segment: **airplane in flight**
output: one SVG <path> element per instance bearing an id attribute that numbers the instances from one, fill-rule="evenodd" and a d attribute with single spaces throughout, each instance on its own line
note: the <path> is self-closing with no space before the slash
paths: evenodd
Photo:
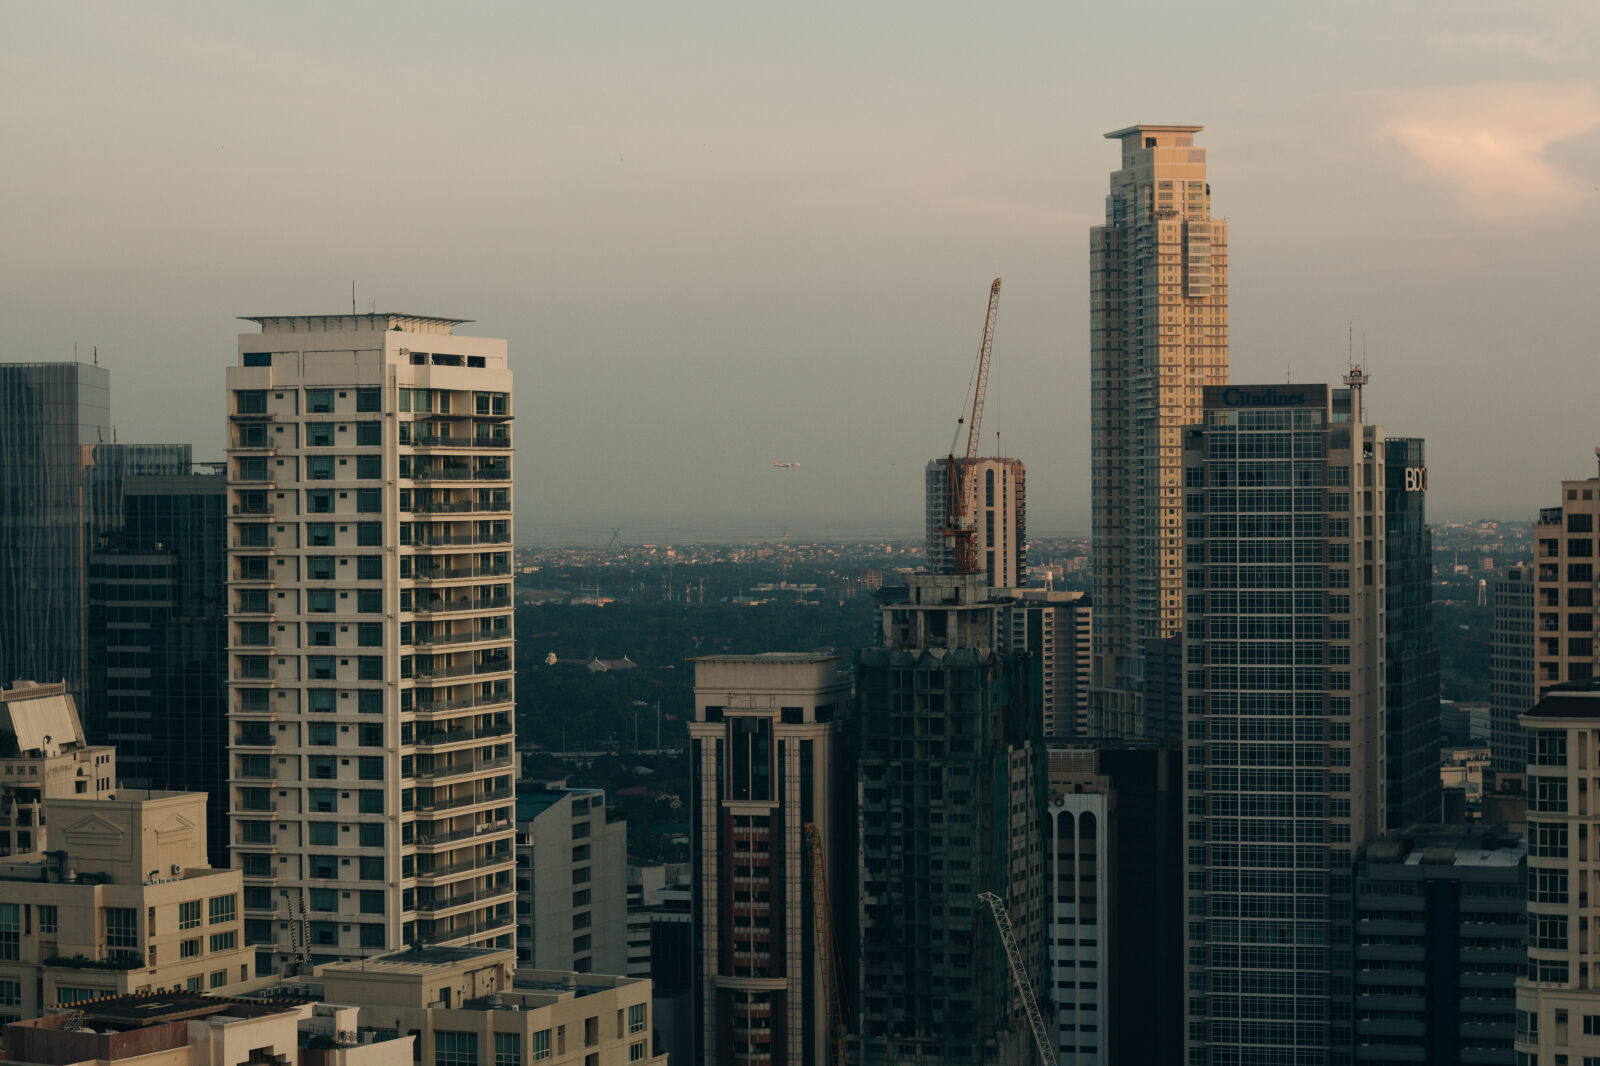
<path id="1" fill-rule="evenodd" d="M 801 463 L 797 461 L 793 462 L 787 462 L 773 461 L 772 466 L 776 468 L 797 468 L 801 466 Z"/>

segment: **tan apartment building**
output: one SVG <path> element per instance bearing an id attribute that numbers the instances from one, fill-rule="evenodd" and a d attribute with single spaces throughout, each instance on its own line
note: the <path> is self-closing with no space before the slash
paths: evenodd
<path id="1" fill-rule="evenodd" d="M 1596 538 L 1600 533 L 1600 478 L 1564 482 L 1560 506 L 1542 509 L 1534 531 L 1535 557 L 1533 562 L 1535 695 L 1541 695 L 1553 685 L 1571 681 L 1581 681 L 1596 676 L 1596 622 L 1600 612 L 1596 605 L 1597 574 L 1600 570 L 1600 560 L 1596 554 Z"/>
<path id="2" fill-rule="evenodd" d="M 62 683 L 48 685 L 19 680 L 8 689 L 0 690 L 0 855 L 24 854 L 46 848 L 45 801 L 55 798 L 95 798 L 113 789 L 116 783 L 116 756 L 112 745 L 87 745 L 75 702 Z"/>
<path id="3" fill-rule="evenodd" d="M 1082 592 L 1031 588 L 997 589 L 993 596 L 998 603 L 996 647 L 1010 653 L 1029 653 L 1030 691 L 1041 715 L 1043 736 L 1048 742 L 1087 736 L 1089 683 L 1092 664 L 1093 609 Z"/>
<path id="4" fill-rule="evenodd" d="M 397 314 L 255 317 L 261 332 L 239 335 L 238 364 L 227 370 L 230 519 L 230 688 L 233 855 L 245 878 L 246 931 L 263 974 L 386 952 L 414 942 L 512 946 L 515 924 L 513 827 L 512 382 L 504 341 L 455 335 L 461 320 Z"/>
<path id="5" fill-rule="evenodd" d="M 1201 420 L 1203 388 L 1228 381 L 1228 223 L 1212 218 L 1205 149 L 1193 145 L 1201 126 L 1141 124 L 1105 134 L 1121 146 L 1121 168 L 1111 174 L 1105 224 L 1090 230 L 1093 560 L 1095 613 L 1092 732 L 1102 736 L 1154 737 L 1176 732 L 1178 708 L 1148 706 L 1145 661 L 1157 643 L 1180 635 L 1183 615 L 1181 431 Z"/>
<path id="6" fill-rule="evenodd" d="M 1526 741 L 1527 803 L 1527 954 L 1525 975 L 1516 981 L 1516 1048 L 1518 1062 L 1531 1066 L 1584 1063 L 1600 1056 L 1600 979 L 1592 961 L 1600 950 L 1600 916 L 1596 904 L 1595 850 L 1600 844 L 1600 684 L 1589 678 L 1548 687 L 1538 702 L 1518 719 Z"/>
<path id="7" fill-rule="evenodd" d="M 251 953 L 242 940 L 240 872 L 207 866 L 205 794 L 120 790 L 93 799 L 59 798 L 46 802 L 57 848 L 45 853 L 0 860 L 0 1015 L 15 1020 L 37 1016 L 50 1009 L 114 995 L 164 989 L 233 991 L 250 981 Z"/>
<path id="8" fill-rule="evenodd" d="M 980 457 L 969 463 L 963 458 L 956 459 L 961 468 L 961 489 L 965 492 L 974 535 L 974 557 L 990 588 L 1010 588 L 1022 584 L 1026 577 L 1026 469 L 1019 459 L 1000 457 Z M 949 479 L 946 459 L 930 460 L 925 471 L 925 546 L 928 568 L 937 573 L 952 573 L 956 564 L 954 542 L 942 533 L 949 519 Z"/>

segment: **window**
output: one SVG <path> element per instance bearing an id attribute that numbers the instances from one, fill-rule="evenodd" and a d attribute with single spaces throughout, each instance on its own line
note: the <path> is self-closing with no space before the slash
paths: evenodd
<path id="1" fill-rule="evenodd" d="M 224 986 L 227 982 L 226 971 L 216 971 L 209 974 L 208 984 L 210 989 L 216 989 Z"/>
<path id="2" fill-rule="evenodd" d="M 647 1023 L 646 1016 L 646 1005 L 642 1003 L 628 1006 L 628 1033 L 635 1033 L 644 1031 Z"/>
<path id="3" fill-rule="evenodd" d="M 20 905 L 12 903 L 0 904 L 0 960 L 19 960 L 20 934 Z"/>
<path id="4" fill-rule="evenodd" d="M 375 555 L 357 556 L 357 580 L 382 580 L 383 574 L 382 557 Z"/>
<path id="5" fill-rule="evenodd" d="M 380 848 L 384 846 L 384 825 L 380 823 L 367 823 L 359 823 L 359 846 L 366 847 Z"/>
<path id="6" fill-rule="evenodd" d="M 630 1045 L 629 1050 L 629 1062 L 637 1062 L 646 1059 L 646 1041 L 639 1041 Z"/>
<path id="7" fill-rule="evenodd" d="M 338 910 L 338 891 L 330 888 L 312 888 L 309 892 L 309 909 L 313 911 L 325 912 Z"/>
<path id="8" fill-rule="evenodd" d="M 547 1029 L 532 1033 L 532 1060 L 537 1061 L 547 1059 L 551 1057 L 551 1030 Z"/>
<path id="9" fill-rule="evenodd" d="M 331 447 L 334 442 L 334 428 L 332 424 L 324 423 L 312 423 L 305 426 L 306 445 L 313 447 Z"/>
<path id="10" fill-rule="evenodd" d="M 106 994 L 105 990 L 99 989 L 61 986 L 57 985 L 57 1001 L 59 1006 L 70 1006 L 74 1004 L 102 997 Z"/>
<path id="11" fill-rule="evenodd" d="M 38 909 L 39 932 L 43 935 L 53 935 L 57 934 L 58 923 L 57 906 L 53 905 L 40 905 Z"/>
<path id="12" fill-rule="evenodd" d="M 383 628 L 381 623 L 361 623 L 358 627 L 358 645 L 364 647 L 383 647 Z"/>
<path id="13" fill-rule="evenodd" d="M 357 592 L 358 613 L 382 613 L 383 609 L 382 589 L 364 589 Z"/>
<path id="14" fill-rule="evenodd" d="M 360 912 L 364 914 L 383 914 L 385 910 L 385 895 L 384 891 L 362 890 L 359 894 Z"/>
<path id="15" fill-rule="evenodd" d="M 179 902 L 179 920 L 178 925 L 179 929 L 189 929 L 199 927 L 201 923 L 201 900 Z"/>
<path id="16" fill-rule="evenodd" d="M 308 826 L 308 843 L 315 846 L 337 846 L 339 833 L 338 823 L 332 822 L 310 822 Z"/>
<path id="17" fill-rule="evenodd" d="M 306 526 L 307 546 L 316 547 L 324 547 L 335 546 L 335 534 L 334 525 L 330 523 L 310 523 Z"/>
<path id="18" fill-rule="evenodd" d="M 21 981 L 0 980 L 0 1005 L 7 1006 L 21 1006 Z"/>
<path id="19" fill-rule="evenodd" d="M 338 861 L 336 857 L 331 855 L 310 855 L 307 860 L 308 876 L 313 879 L 324 880 L 335 880 L 338 876 Z"/>
<path id="20" fill-rule="evenodd" d="M 357 660 L 357 680 L 383 680 L 383 659 L 379 656 L 359 656 Z"/>
<path id="21" fill-rule="evenodd" d="M 356 444 L 363 447 L 372 446 L 380 446 L 382 442 L 382 432 L 381 423 L 374 421 L 356 422 Z"/>
<path id="22" fill-rule="evenodd" d="M 180 958 L 190 958 L 199 956 L 201 953 L 201 947 L 202 943 L 201 938 L 195 937 L 181 942 L 180 947 Z"/>
<path id="23" fill-rule="evenodd" d="M 384 859 L 380 857 L 360 857 L 360 879 L 381 881 L 385 878 L 384 865 Z"/>
<path id="24" fill-rule="evenodd" d="M 376 387 L 361 387 L 356 390 L 356 411 L 361 412 L 381 412 L 382 408 L 381 389 Z"/>
<path id="25" fill-rule="evenodd" d="M 356 495 L 357 511 L 361 513 L 376 513 L 382 511 L 382 489 L 358 489 Z"/>
<path id="26" fill-rule="evenodd" d="M 306 392 L 306 413 L 332 413 L 334 409 L 334 390 L 325 388 L 308 388 Z"/>
<path id="27" fill-rule="evenodd" d="M 359 778 L 363 780 L 383 780 L 383 761 L 381 757 L 363 756 L 358 761 Z"/>
<path id="28" fill-rule="evenodd" d="M 360 925 L 360 942 L 362 947 L 372 947 L 381 948 L 387 946 L 386 931 L 385 926 L 381 924 L 368 923 Z"/>
<path id="29" fill-rule="evenodd" d="M 364 714 L 379 714 L 383 712 L 383 692 L 376 690 L 363 690 L 358 693 L 358 712 Z"/>
<path id="30" fill-rule="evenodd" d="M 364 522 L 356 524 L 357 546 L 382 546 L 382 524 L 375 522 Z"/>
<path id="31" fill-rule="evenodd" d="M 132 950 L 138 948 L 137 912 L 135 908 L 109 908 L 105 908 L 106 946 L 110 949 Z M 0 917 L 0 927 L 3 927 L 3 917 Z M 198 916 L 198 900 L 195 905 Z M 1 916 L 4 908 L 0 908 Z"/>
<path id="32" fill-rule="evenodd" d="M 495 1037 L 495 1066 L 521 1066 L 522 1062 L 521 1045 L 521 1034 L 513 1032 L 496 1032 Z"/>
<path id="33" fill-rule="evenodd" d="M 358 795 L 358 809 L 360 813 L 383 813 L 383 801 L 382 792 L 378 790 L 359 790 Z"/>
<path id="34" fill-rule="evenodd" d="M 435 1030 L 435 1051 L 434 1060 L 437 1066 L 479 1066 L 477 1033 L 440 1030 Z"/>
<path id="35" fill-rule="evenodd" d="M 212 953 L 235 950 L 237 944 L 237 933 L 232 930 L 211 935 L 209 948 Z"/>

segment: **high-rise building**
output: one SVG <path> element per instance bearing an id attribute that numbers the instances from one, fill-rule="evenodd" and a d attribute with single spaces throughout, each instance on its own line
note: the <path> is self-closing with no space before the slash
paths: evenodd
<path id="1" fill-rule="evenodd" d="M 1043 752 L 1024 657 L 996 650 L 997 611 L 983 574 L 947 575 L 911 573 L 905 599 L 882 607 L 882 645 L 858 653 L 853 737 L 858 813 L 857 1002 L 864 1063 L 907 1062 L 958 1066 L 1021 1061 L 1031 1040 L 1012 988 L 1004 946 L 978 893 L 991 892 L 1004 899 L 1029 978 L 1038 989 L 1044 966 L 1040 825 L 1045 807 Z"/>
<path id="2" fill-rule="evenodd" d="M 623 974 L 627 968 L 627 822 L 609 818 L 603 789 L 567 788 L 564 780 L 525 782 L 517 792 L 517 955 L 519 964 L 539 969 Z"/>
<path id="3" fill-rule="evenodd" d="M 513 645 L 511 586 L 511 386 L 504 341 L 454 335 L 460 320 L 396 314 L 252 317 L 262 331 L 239 336 L 239 365 L 228 368 L 230 538 L 230 716 L 235 864 L 244 872 L 246 930 L 261 969 L 362 957 L 417 943 L 510 947 L 514 934 Z"/>
<path id="4" fill-rule="evenodd" d="M 1024 464 L 1018 459 L 995 457 L 978 458 L 969 463 L 958 456 L 962 490 L 967 495 L 974 532 L 974 560 L 991 588 L 1009 588 L 1021 585 L 1026 576 L 1026 476 Z M 925 522 L 928 568 L 935 573 L 955 573 L 955 549 L 952 540 L 942 533 L 949 520 L 949 472 L 947 459 L 930 460 L 925 471 Z"/>
<path id="5" fill-rule="evenodd" d="M 1205 150 L 1192 143 L 1201 126 L 1137 125 L 1106 134 L 1121 145 L 1121 168 L 1111 174 L 1105 224 L 1091 230 L 1092 486 L 1095 626 L 1092 710 L 1094 735 L 1143 737 L 1175 734 L 1179 708 L 1150 705 L 1145 668 L 1149 645 L 1181 634 L 1183 610 L 1181 431 L 1201 419 L 1202 388 L 1228 381 L 1228 245 L 1226 221 L 1212 219 Z"/>
<path id="6" fill-rule="evenodd" d="M 1592 962 L 1600 935 L 1600 902 L 1595 896 L 1591 851 L 1600 835 L 1600 812 L 1591 798 L 1600 737 L 1600 681 L 1591 678 L 1555 683 L 1518 719 L 1526 738 L 1528 876 L 1527 891 L 1527 965 L 1516 986 L 1516 1061 L 1541 1066 L 1565 1061 L 1577 1066 L 1600 1055 L 1600 994 Z"/>
<path id="7" fill-rule="evenodd" d="M 1490 740 L 1492 768 L 1497 774 L 1522 774 L 1526 765 L 1526 747 L 1517 718 L 1536 703 L 1534 624 L 1534 568 L 1526 563 L 1501 568 L 1493 577 L 1491 597 L 1492 611 L 1490 691 Z"/>
<path id="8" fill-rule="evenodd" d="M 1003 652 L 1028 655 L 1029 689 L 1042 723 L 1042 737 L 1047 740 L 1064 740 L 1086 736 L 1092 631 L 1092 609 L 1082 592 L 1030 588 L 997 590 L 994 595 L 1001 608 L 996 614 L 999 627 L 995 644 Z"/>
<path id="9" fill-rule="evenodd" d="M 110 418 L 110 375 L 104 367 L 79 363 L 0 364 L 0 684 L 19 679 L 65 683 L 70 694 L 83 700 L 88 672 L 88 565 L 90 552 L 121 526 L 122 480 L 127 475 L 186 473 L 190 463 L 189 445 L 116 445 Z"/>
<path id="10" fill-rule="evenodd" d="M 1514 1066 L 1515 980 L 1526 959 L 1524 902 L 1527 846 L 1521 837 L 1502 829 L 1450 826 L 1415 826 L 1368 843 L 1359 858 L 1354 875 L 1355 1061 L 1359 1066 L 1410 1063 L 1490 1064 Z"/>
<path id="11" fill-rule="evenodd" d="M 757 655 L 716 655 L 695 659 L 695 713 L 689 728 L 693 757 L 691 785 L 696 1014 L 699 1027 L 695 1061 L 720 1066 L 802 1066 L 828 1058 L 830 1013 L 817 924 L 818 893 L 807 849 L 808 827 L 814 827 L 828 881 L 828 900 L 844 901 L 854 862 L 847 846 L 850 783 L 843 775 L 842 726 L 850 705 L 851 679 L 838 656 L 772 653 Z M 847 916 L 832 905 L 830 922 L 837 943 L 846 943 Z"/>
<path id="12" fill-rule="evenodd" d="M 1383 430 L 1361 423 L 1360 390 L 1291 384 L 1206 388 L 1203 423 L 1185 432 L 1182 478 L 1186 496 L 1185 710 L 1187 834 L 1187 1061 L 1194 1066 L 1249 1062 L 1341 1066 L 1350 1060 L 1350 966 L 1348 950 L 1350 881 L 1355 849 L 1382 832 L 1385 811 L 1382 718 L 1386 703 L 1383 619 L 1386 561 Z"/>
<path id="13" fill-rule="evenodd" d="M 89 569 L 89 668 L 84 728 L 89 737 L 117 747 L 119 779 L 125 787 L 207 793 L 208 849 L 213 866 L 227 867 L 228 804 L 227 771 L 227 482 L 219 472 L 160 476 L 133 475 L 122 481 L 121 529 L 91 553 Z"/>
<path id="14" fill-rule="evenodd" d="M 1048 979 L 1037 991 L 1052 1004 L 1059 1066 L 1099 1066 L 1121 1062 L 1174 1063 L 1181 1061 L 1183 998 L 1181 754 L 1175 745 L 1109 741 L 1090 746 L 1051 747 L 1048 754 L 1049 802 L 1044 830 Z"/>
<path id="15" fill-rule="evenodd" d="M 1534 531 L 1535 685 L 1540 696 L 1554 684 L 1597 677 L 1595 631 L 1600 609 L 1595 603 L 1597 527 L 1600 523 L 1600 477 L 1562 483 L 1563 502 L 1559 506 L 1542 509 Z"/>
<path id="16" fill-rule="evenodd" d="M 1387 709 L 1383 728 L 1386 772 L 1386 825 L 1391 828 L 1441 821 L 1440 756 L 1441 744 L 1439 658 L 1433 635 L 1432 598 L 1432 537 L 1425 513 L 1426 473 L 1424 442 L 1416 438 L 1389 438 L 1384 441 L 1386 558 L 1384 619 Z"/>

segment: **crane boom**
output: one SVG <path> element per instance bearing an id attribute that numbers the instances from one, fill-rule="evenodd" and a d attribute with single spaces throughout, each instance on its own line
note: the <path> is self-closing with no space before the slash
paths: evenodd
<path id="1" fill-rule="evenodd" d="M 978 451 L 980 427 L 986 393 L 1002 278 L 996 278 L 992 282 L 985 324 L 978 355 L 972 406 L 968 429 L 966 458 L 970 461 L 977 457 Z"/>
<path id="2" fill-rule="evenodd" d="M 1035 1046 L 1043 1066 L 1054 1066 L 1057 1057 L 1052 1050 L 1052 1041 L 1042 1013 L 1038 1005 L 1019 950 L 1015 942 L 1011 923 L 1003 902 L 994 893 L 984 892 L 977 898 L 989 906 L 1000 934 L 1008 960 L 1011 974 L 1027 1015 Z"/>
<path id="3" fill-rule="evenodd" d="M 986 394 L 1002 278 L 997 278 L 992 281 L 983 333 L 974 374 L 970 420 L 958 418 L 956 432 L 946 464 L 945 528 L 941 532 L 953 542 L 954 571 L 961 574 L 974 573 L 977 569 L 977 555 L 975 541 L 975 502 L 970 498 L 975 491 L 975 483 L 963 477 L 977 457 L 980 438 L 980 426 Z M 962 421 L 968 421 L 968 435 L 965 459 L 954 453 Z"/>
<path id="4" fill-rule="evenodd" d="M 807 822 L 803 827 L 813 892 L 814 932 L 819 963 L 822 969 L 825 987 L 824 1009 L 828 1012 L 827 1023 L 832 1066 L 848 1066 L 847 1054 L 845 1016 L 839 977 L 837 947 L 833 929 L 831 904 L 820 832 L 815 824 Z"/>

